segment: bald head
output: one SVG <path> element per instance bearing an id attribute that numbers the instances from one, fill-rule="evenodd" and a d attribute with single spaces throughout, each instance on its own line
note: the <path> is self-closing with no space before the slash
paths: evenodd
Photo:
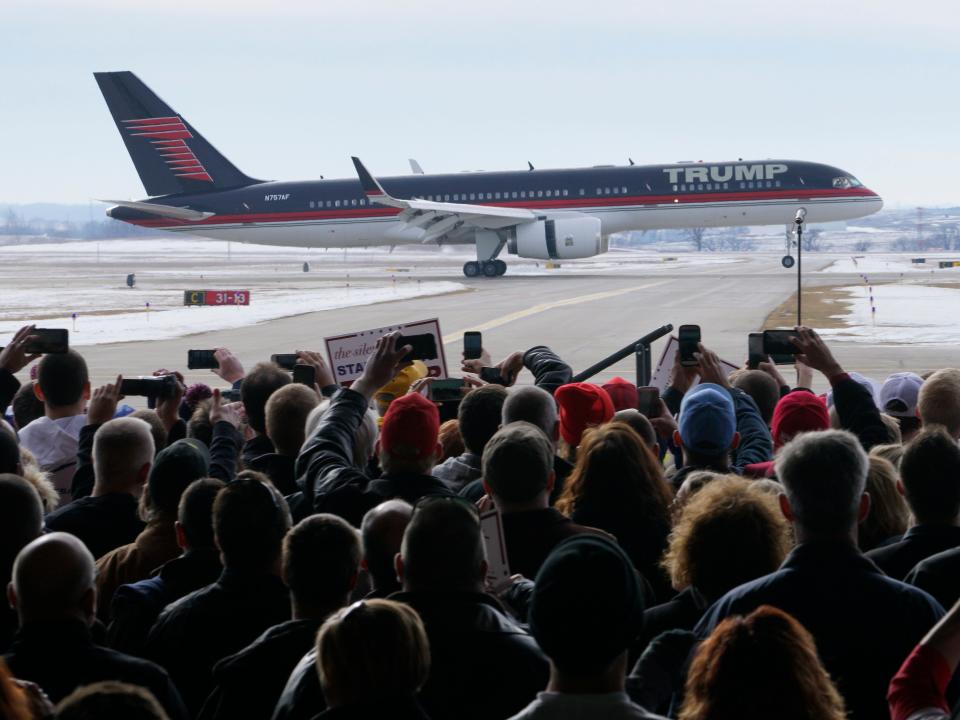
<path id="1" fill-rule="evenodd" d="M 10 474 L 0 474 L 0 578 L 7 579 L 14 559 L 22 548 L 41 534 L 43 521 L 43 510 L 40 497 L 33 485 L 18 475 Z"/>
<path id="2" fill-rule="evenodd" d="M 364 516 L 361 527 L 364 560 L 375 589 L 382 590 L 394 588 L 399 589 L 399 585 L 394 567 L 394 558 L 400 550 L 404 532 L 411 518 L 413 509 L 410 504 L 402 500 L 395 499 L 384 502 L 368 511 Z"/>
<path id="3" fill-rule="evenodd" d="M 541 388 L 534 386 L 522 386 L 511 389 L 503 405 L 502 412 L 502 425 L 505 426 L 515 422 L 522 421 L 530 423 L 541 429 L 554 443 L 558 437 L 558 417 L 556 401 L 552 395 Z"/>
<path id="4" fill-rule="evenodd" d="M 78 538 L 67 533 L 56 532 L 42 536 L 32 541 L 21 550 L 13 565 L 12 580 L 8 593 L 10 602 L 17 610 L 21 624 L 33 621 L 47 620 L 80 619 L 89 624 L 93 621 L 95 605 L 95 578 L 94 559 L 90 552 Z"/>

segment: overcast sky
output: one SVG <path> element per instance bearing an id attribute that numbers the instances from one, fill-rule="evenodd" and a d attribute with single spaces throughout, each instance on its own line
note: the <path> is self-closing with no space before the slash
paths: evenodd
<path id="1" fill-rule="evenodd" d="M 349 155 L 358 154 L 376 175 L 408 173 L 407 158 L 415 157 L 428 172 L 536 167 L 563 167 L 626 162 L 628 155 L 639 163 L 767 158 L 803 159 L 836 165 L 855 175 L 893 206 L 960 204 L 960 187 L 955 180 L 960 158 L 960 14 L 954 0 L 899 0 L 672 0 L 668 2 L 593 0 L 340 1 L 322 0 L 166 0 L 135 4 L 125 0 L 3 0 L 0 10 L 0 122 L 5 140 L 0 175 L 0 202 L 86 202 L 93 198 L 138 198 L 145 194 L 91 74 L 100 70 L 132 70 L 244 172 L 255 177 L 286 180 L 354 176 Z"/>

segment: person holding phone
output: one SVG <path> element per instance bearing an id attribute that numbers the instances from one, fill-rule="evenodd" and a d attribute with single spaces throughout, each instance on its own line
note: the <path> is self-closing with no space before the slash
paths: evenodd
<path id="1" fill-rule="evenodd" d="M 730 384 L 726 369 L 716 354 L 701 343 L 695 357 L 698 365 L 693 368 L 675 366 L 670 386 L 664 394 L 665 398 L 680 399 L 678 426 L 673 433 L 674 445 L 682 451 L 683 465 L 671 479 L 675 491 L 679 488 L 688 474 L 693 471 L 703 469 L 726 473 L 731 471 L 741 473 L 746 465 L 768 461 L 773 458 L 773 445 L 770 433 L 753 399 L 748 395 Z M 701 383 L 689 390 L 693 380 L 698 375 Z"/>
<path id="2" fill-rule="evenodd" d="M 341 388 L 335 394 L 315 433 L 302 449 L 296 463 L 296 477 L 302 478 L 303 502 L 309 512 L 327 512 L 339 515 L 358 528 L 365 513 L 385 500 L 398 497 L 412 503 L 427 495 L 454 495 L 444 483 L 430 473 L 443 450 L 438 441 L 439 417 L 437 406 L 419 393 L 410 393 L 392 401 L 383 419 L 379 441 L 379 459 L 383 475 L 374 479 L 355 466 L 353 452 L 355 433 L 375 393 L 397 375 L 411 349 L 409 345 L 398 346 L 399 333 L 393 331 L 380 338 L 360 377 L 350 388 Z"/>

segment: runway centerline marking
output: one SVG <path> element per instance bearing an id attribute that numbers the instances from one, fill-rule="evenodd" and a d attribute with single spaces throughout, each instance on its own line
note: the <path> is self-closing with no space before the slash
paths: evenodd
<path id="1" fill-rule="evenodd" d="M 483 332 L 517 320 L 532 316 L 553 309 L 581 304 L 623 295 L 660 286 L 672 282 L 672 280 L 662 280 L 634 287 L 588 294 L 539 304 L 523 310 L 517 311 L 469 328 L 445 335 L 443 339 L 444 345 L 451 344 L 462 340 L 463 333 L 469 330 Z"/>

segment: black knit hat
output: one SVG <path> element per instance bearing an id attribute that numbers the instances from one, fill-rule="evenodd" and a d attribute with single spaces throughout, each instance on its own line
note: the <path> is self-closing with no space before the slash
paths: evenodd
<path id="1" fill-rule="evenodd" d="M 602 536 L 582 534 L 566 540 L 555 547 L 542 566 L 536 578 L 529 616 L 531 632 L 544 652 L 559 669 L 571 672 L 588 672 L 603 669 L 635 641 L 642 629 L 644 606 L 640 583 L 629 558 L 615 542 Z"/>
<path id="2" fill-rule="evenodd" d="M 180 497 L 189 484 L 198 479 L 208 475 L 210 459 L 209 451 L 204 443 L 198 440 L 189 438 L 179 440 L 158 453 L 155 459 L 148 478 L 148 486 L 151 504 L 156 508 L 168 514 L 176 514 Z"/>

